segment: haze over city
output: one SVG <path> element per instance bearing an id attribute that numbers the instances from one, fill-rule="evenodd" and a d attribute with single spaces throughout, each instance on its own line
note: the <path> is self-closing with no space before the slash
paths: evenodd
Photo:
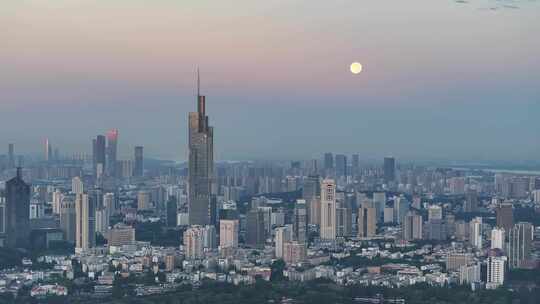
<path id="1" fill-rule="evenodd" d="M 398 1 L 250 1 L 219 2 L 211 1 L 10 1 L 3 1 L 0 16 L 0 67 L 0 142 L 16 142 L 19 153 L 40 154 L 45 137 L 66 153 L 91 150 L 88 138 L 112 128 L 119 128 L 121 136 L 120 155 L 130 155 L 134 145 L 144 145 L 147 157 L 176 160 L 187 160 L 187 121 L 185 113 L 194 110 L 195 72 L 199 66 L 202 79 L 201 90 L 207 97 L 208 111 L 216 128 L 216 160 L 310 158 L 329 150 L 377 158 L 390 154 L 405 159 L 539 160 L 540 148 L 538 117 L 540 113 L 540 38 L 540 4 L 535 1 Z M 362 63 L 364 70 L 356 76 L 349 71 L 349 65 L 356 61 Z"/>

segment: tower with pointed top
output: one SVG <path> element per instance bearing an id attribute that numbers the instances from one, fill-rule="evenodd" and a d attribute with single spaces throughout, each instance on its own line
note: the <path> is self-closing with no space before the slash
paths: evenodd
<path id="1" fill-rule="evenodd" d="M 213 144 L 213 127 L 210 126 L 208 116 L 206 115 L 205 96 L 200 94 L 200 80 L 199 73 L 197 70 L 197 112 L 190 112 L 188 126 L 189 132 L 188 136 L 189 140 L 189 155 L 188 178 L 188 201 L 189 221 L 190 225 L 205 225 L 214 224 L 215 216 L 214 198 L 211 189 L 214 167 Z"/>
<path id="2" fill-rule="evenodd" d="M 6 199 L 5 206 L 5 222 L 6 240 L 5 247 L 14 248 L 21 247 L 26 248 L 28 245 L 28 241 L 30 232 L 29 225 L 30 199 L 30 186 L 23 181 L 21 168 L 17 168 L 17 176 L 6 182 L 5 193 Z"/>

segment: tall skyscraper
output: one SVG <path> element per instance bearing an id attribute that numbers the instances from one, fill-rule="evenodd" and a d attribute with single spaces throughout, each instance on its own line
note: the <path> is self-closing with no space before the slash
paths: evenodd
<path id="1" fill-rule="evenodd" d="M 507 250 L 509 261 L 509 268 L 522 268 L 525 262 L 530 259 L 531 255 L 532 244 L 533 238 L 533 227 L 531 223 L 525 222 L 519 222 L 513 226 L 513 228 L 509 230 L 508 235 L 508 250 Z"/>
<path id="2" fill-rule="evenodd" d="M 96 178 L 100 178 L 105 172 L 106 166 L 106 137 L 102 135 L 98 135 L 93 141 L 93 160 L 94 174 Z"/>
<path id="3" fill-rule="evenodd" d="M 63 196 L 60 205 L 60 226 L 63 232 L 64 232 L 65 240 L 74 244 L 75 244 L 76 240 L 76 229 L 77 223 L 75 201 L 75 196 L 71 195 Z"/>
<path id="4" fill-rule="evenodd" d="M 167 209 L 166 214 L 167 212 L 167 218 L 166 222 L 168 227 L 175 227 L 178 225 L 177 218 L 177 208 L 178 210 L 177 204 L 177 200 L 175 196 L 170 196 L 167 202 Z"/>
<path id="5" fill-rule="evenodd" d="M 113 129 L 107 132 L 107 175 L 110 177 L 117 177 L 117 164 L 118 136 L 119 134 L 117 129 Z"/>
<path id="6" fill-rule="evenodd" d="M 294 215 L 293 230 L 294 234 L 293 236 L 295 240 L 301 243 L 307 243 L 307 215 L 306 200 L 297 200 L 294 210 Z"/>
<path id="7" fill-rule="evenodd" d="M 72 178 L 72 190 L 71 192 L 75 194 L 80 194 L 84 193 L 84 186 L 83 182 L 80 177 L 76 176 L 77 177 Z"/>
<path id="8" fill-rule="evenodd" d="M 496 223 L 497 227 L 504 228 L 505 231 L 510 231 L 512 228 L 514 224 L 513 217 L 513 208 L 511 203 L 502 203 L 497 206 L 495 212 L 496 210 Z"/>
<path id="9" fill-rule="evenodd" d="M 258 209 L 251 209 L 247 215 L 247 234 L 246 243 L 253 247 L 261 247 L 265 242 L 266 236 L 265 229 L 264 216 L 264 212 Z"/>
<path id="10" fill-rule="evenodd" d="M 143 147 L 141 146 L 136 146 L 134 152 L 134 169 L 133 176 L 138 177 L 142 177 L 144 169 L 143 164 Z"/>
<path id="11" fill-rule="evenodd" d="M 504 250 L 505 236 L 505 230 L 502 228 L 493 228 L 491 232 L 491 249 L 497 249 Z"/>
<path id="12" fill-rule="evenodd" d="M 482 249 L 483 245 L 482 234 L 482 219 L 481 217 L 477 217 L 472 220 L 471 220 L 469 228 L 469 238 L 471 246 L 475 247 L 477 249 Z"/>
<path id="13" fill-rule="evenodd" d="M 76 225 L 76 248 L 80 251 L 84 251 L 95 246 L 95 203 L 88 194 L 77 194 L 75 199 Z"/>
<path id="14" fill-rule="evenodd" d="M 394 222 L 401 224 L 405 216 L 409 210 L 410 208 L 410 204 L 406 197 L 402 195 L 403 196 L 395 197 L 394 202 L 394 213 L 393 211 L 394 218 Z"/>
<path id="15" fill-rule="evenodd" d="M 384 167 L 383 165 L 384 173 L 384 179 L 385 183 L 389 183 L 394 181 L 395 179 L 395 159 L 392 157 L 385 157 L 384 160 Z"/>
<path id="16" fill-rule="evenodd" d="M 358 237 L 363 238 L 369 237 L 373 237 L 376 233 L 376 209 L 371 206 L 366 206 L 359 207 L 358 214 Z"/>
<path id="17" fill-rule="evenodd" d="M 289 227 L 287 226 L 283 226 L 285 227 L 277 227 L 275 230 L 275 255 L 277 259 L 283 258 L 284 251 L 284 247 L 285 243 L 291 240 L 291 232 Z"/>
<path id="18" fill-rule="evenodd" d="M 347 176 L 347 159 L 346 155 L 340 154 L 339 154 L 335 156 L 335 160 L 336 176 L 340 177 L 343 176 Z"/>
<path id="19" fill-rule="evenodd" d="M 330 179 L 325 179 L 321 184 L 321 214 L 320 235 L 321 239 L 328 240 L 335 240 L 337 235 L 336 226 L 336 185 L 334 180 Z"/>
<path id="20" fill-rule="evenodd" d="M 489 256 L 487 263 L 487 278 L 486 289 L 495 289 L 504 284 L 505 272 L 505 264 L 508 257 L 502 256 Z"/>
<path id="21" fill-rule="evenodd" d="M 14 144 L 12 143 L 11 142 L 8 146 L 8 169 L 11 169 L 15 167 L 15 161 L 14 148 Z"/>
<path id="22" fill-rule="evenodd" d="M 415 240 L 422 239 L 423 233 L 423 225 L 422 216 L 411 211 L 409 211 L 405 217 L 403 225 L 403 239 L 409 241 Z"/>
<path id="23" fill-rule="evenodd" d="M 213 210 L 215 209 L 212 205 L 214 202 L 211 189 L 214 167 L 213 142 L 213 128 L 209 124 L 209 120 L 206 114 L 205 96 L 200 95 L 200 82 L 198 76 L 197 91 L 197 112 L 193 112 L 189 113 L 189 155 L 188 178 L 188 201 L 189 221 L 191 225 L 202 225 L 213 224 L 215 219 Z"/>
<path id="24" fill-rule="evenodd" d="M 45 140 L 45 150 L 44 148 L 45 161 L 50 162 L 48 161 L 52 161 L 53 157 L 53 150 L 48 138 L 46 139 Z"/>
<path id="25" fill-rule="evenodd" d="M 327 172 L 333 169 L 334 167 L 334 158 L 332 153 L 325 153 L 324 156 L 324 168 Z"/>
<path id="26" fill-rule="evenodd" d="M 17 175 L 5 183 L 5 190 L 6 200 L 5 205 L 6 241 L 6 247 L 12 248 L 21 247 L 27 247 L 30 231 L 29 225 L 30 207 L 30 186 L 23 181 L 22 176 L 22 169 L 17 167 Z"/>
<path id="27" fill-rule="evenodd" d="M 306 206 L 309 224 L 320 225 L 320 189 L 321 191 L 320 183 L 318 175 L 310 175 L 304 179 L 303 187 L 302 192 L 302 197 L 306 202 Z"/>
<path id="28" fill-rule="evenodd" d="M 360 172 L 359 155 L 357 154 L 353 154 L 352 157 L 352 175 L 358 175 Z"/>

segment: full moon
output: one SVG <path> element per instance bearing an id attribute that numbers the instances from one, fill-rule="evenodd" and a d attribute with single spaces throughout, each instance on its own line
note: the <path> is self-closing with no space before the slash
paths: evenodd
<path id="1" fill-rule="evenodd" d="M 350 65 L 350 71 L 354 74 L 359 74 L 362 70 L 362 65 L 360 63 L 356 62 L 355 62 Z"/>

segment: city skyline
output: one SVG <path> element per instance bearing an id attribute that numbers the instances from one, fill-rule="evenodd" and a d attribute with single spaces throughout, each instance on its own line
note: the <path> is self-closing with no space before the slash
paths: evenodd
<path id="1" fill-rule="evenodd" d="M 536 34 L 540 27 L 538 3 L 518 1 L 521 9 L 479 10 L 479 1 L 467 5 L 418 0 L 405 4 L 372 3 L 362 4 L 349 2 L 308 4 L 273 1 L 263 4 L 243 3 L 244 13 L 204 2 L 179 5 L 164 1 L 151 5 L 136 1 L 126 9 L 124 1 L 90 6 L 88 1 L 48 3 L 10 1 L 4 5 L 7 13 L 0 22 L 7 30 L 0 34 L 7 47 L 0 50 L 0 63 L 7 68 L 0 75 L 3 97 L 0 103 L 0 141 L 15 144 L 16 154 L 38 154 L 45 139 L 65 153 L 91 152 L 90 138 L 111 129 L 119 129 L 122 137 L 117 154 L 121 157 L 131 156 L 134 146 L 144 146 L 147 157 L 187 161 L 186 113 L 192 110 L 195 65 L 200 66 L 205 78 L 205 90 L 214 100 L 210 114 L 219 129 L 215 154 L 217 160 L 310 158 L 330 151 L 376 158 L 392 154 L 399 159 L 537 160 L 540 152 L 539 128 L 535 119 L 540 112 L 538 85 L 540 67 L 535 59 L 540 47 Z M 365 70 L 353 76 L 347 69 L 353 61 L 361 61 Z M 25 132 L 16 135 L 9 131 L 23 119 Z M 206 22 L 193 27 L 188 26 L 197 14 Z M 292 8 L 303 13 L 292 14 Z M 340 13 L 327 15 L 329 10 Z"/>

